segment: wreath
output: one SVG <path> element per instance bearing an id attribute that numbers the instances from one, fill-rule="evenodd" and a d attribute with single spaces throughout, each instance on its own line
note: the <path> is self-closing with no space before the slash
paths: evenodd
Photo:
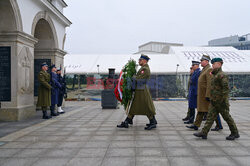
<path id="1" fill-rule="evenodd" d="M 121 87 L 122 89 L 122 99 L 121 103 L 124 107 L 126 109 L 128 105 L 128 104 L 132 98 L 132 80 L 133 82 L 132 78 L 136 73 L 136 61 L 132 59 L 130 59 L 126 65 L 124 67 L 122 71 L 123 71 L 123 76 L 122 74 L 123 82 L 123 83 Z"/>

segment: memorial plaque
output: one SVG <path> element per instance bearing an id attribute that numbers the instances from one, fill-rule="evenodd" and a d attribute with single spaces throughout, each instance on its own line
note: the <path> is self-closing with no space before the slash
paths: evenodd
<path id="1" fill-rule="evenodd" d="M 44 61 L 45 62 L 48 64 L 49 67 L 51 64 L 51 59 L 35 59 L 34 62 L 34 96 L 38 96 L 38 88 L 39 84 L 38 79 L 38 73 L 39 73 L 41 69 L 41 65 Z"/>
<path id="2" fill-rule="evenodd" d="M 11 101 L 11 47 L 0 47 L 0 101 Z"/>

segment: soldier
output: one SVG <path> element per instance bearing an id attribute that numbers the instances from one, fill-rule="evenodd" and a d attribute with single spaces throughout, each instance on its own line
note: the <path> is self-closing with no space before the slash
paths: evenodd
<path id="1" fill-rule="evenodd" d="M 189 93 L 190 83 L 190 82 L 193 71 L 192 67 L 190 67 L 190 76 L 188 82 L 188 91 Z M 188 121 L 190 117 L 190 110 L 188 107 L 188 111 L 186 117 L 181 120 L 185 121 Z M 184 121 L 184 123 L 185 123 L 185 122 Z"/>
<path id="2" fill-rule="evenodd" d="M 52 65 L 51 68 L 51 84 L 52 88 L 51 95 L 51 106 L 50 108 L 51 112 L 51 116 L 58 116 L 59 114 L 55 112 L 55 105 L 58 104 L 58 99 L 59 89 L 61 89 L 61 86 L 59 82 L 58 83 L 57 73 L 56 75 L 56 70 L 57 70 L 55 65 Z"/>
<path id="3" fill-rule="evenodd" d="M 195 133 L 193 134 L 198 137 L 202 137 L 202 139 L 207 139 L 207 135 L 214 121 L 219 114 L 220 113 L 225 121 L 226 121 L 228 125 L 231 132 L 231 133 L 227 138 L 226 136 L 226 140 L 233 140 L 240 137 L 236 125 L 229 112 L 229 91 L 228 76 L 223 72 L 221 66 L 222 68 L 223 60 L 220 58 L 213 58 L 212 61 L 213 67 L 213 71 L 211 72 L 212 76 L 211 85 L 211 97 L 210 95 L 211 102 L 211 106 L 209 111 L 208 114 L 207 120 L 201 132 Z"/>
<path id="4" fill-rule="evenodd" d="M 124 122 L 123 122 L 119 125 L 116 126 L 119 128 L 128 128 L 128 124 L 133 124 L 132 120 L 135 114 L 136 115 L 146 115 L 148 118 L 150 122 L 145 128 L 145 130 L 150 130 L 154 128 L 156 128 L 157 122 L 155 118 L 155 109 L 151 96 L 149 89 L 147 86 L 147 81 L 149 80 L 150 76 L 150 69 L 148 63 L 148 62 L 150 58 L 146 55 L 142 54 L 139 60 L 139 64 L 141 67 L 137 73 L 135 79 L 136 83 L 134 99 L 132 102 L 130 110 L 128 115 Z"/>
<path id="5" fill-rule="evenodd" d="M 211 81 L 211 77 L 210 73 L 212 70 L 212 69 L 209 63 L 210 59 L 210 56 L 204 55 L 203 55 L 201 59 L 201 65 L 203 68 L 200 74 L 198 81 L 198 89 L 197 104 L 197 108 L 198 114 L 197 112 L 196 118 L 194 124 L 190 126 L 186 126 L 186 127 L 191 129 L 198 130 L 202 122 L 203 118 L 208 111 L 208 110 L 210 103 L 210 97 Z M 216 120 L 217 126 L 221 126 L 223 125 L 219 124 L 218 120 Z"/>
<path id="6" fill-rule="evenodd" d="M 59 88 L 58 99 L 58 103 L 57 105 L 58 109 L 58 113 L 62 114 L 65 113 L 64 110 L 61 109 L 62 104 L 63 100 L 64 94 L 66 94 L 66 83 L 64 77 L 61 76 L 61 69 L 59 69 L 61 68 L 57 69 L 57 79 L 61 86 L 60 90 Z"/>
<path id="7" fill-rule="evenodd" d="M 197 107 L 197 95 L 198 83 L 198 79 L 200 74 L 200 70 L 199 66 L 200 62 L 196 61 L 192 61 L 192 68 L 194 72 L 193 73 L 190 80 L 190 84 L 188 100 L 189 107 L 190 113 L 190 117 L 188 121 L 183 123 L 187 124 L 190 124 L 194 122 L 195 114 L 195 110 Z"/>
<path id="8" fill-rule="evenodd" d="M 48 119 L 51 118 L 51 117 L 47 115 L 47 109 L 50 105 L 51 107 L 51 88 L 52 88 L 50 84 L 50 75 L 48 72 L 47 74 L 48 66 L 45 61 L 41 66 L 41 71 L 39 72 L 38 79 L 39 83 L 38 92 L 38 97 L 37 106 L 42 108 L 43 116 L 42 118 L 44 119 Z"/>

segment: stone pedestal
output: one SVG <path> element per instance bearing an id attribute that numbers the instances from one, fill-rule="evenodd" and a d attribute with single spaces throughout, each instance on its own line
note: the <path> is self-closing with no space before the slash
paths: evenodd
<path id="1" fill-rule="evenodd" d="M 15 31 L 17 32 L 0 32 L 0 46 L 7 46 L 11 47 L 11 100 L 6 102 L 1 102 L 0 115 L 0 121 L 19 121 L 30 117 L 34 115 L 35 111 L 34 98 L 34 56 L 34 45 L 37 41 L 36 39 L 29 35 L 22 32 Z"/>

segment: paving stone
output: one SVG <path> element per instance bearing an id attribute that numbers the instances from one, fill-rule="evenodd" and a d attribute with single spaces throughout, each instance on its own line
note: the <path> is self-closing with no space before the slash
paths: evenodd
<path id="1" fill-rule="evenodd" d="M 109 148 L 107 151 L 107 157 L 134 157 L 135 155 L 135 148 Z"/>
<path id="2" fill-rule="evenodd" d="M 109 157 L 105 158 L 103 164 L 102 162 L 102 166 L 135 166 L 135 158 L 119 157 Z"/>
<path id="3" fill-rule="evenodd" d="M 107 152 L 107 148 L 82 148 L 76 155 L 75 157 L 77 158 L 88 157 L 92 158 L 96 157 L 100 157 L 100 158 L 105 156 L 106 152 Z"/>
<path id="4" fill-rule="evenodd" d="M 192 150 L 191 148 L 177 147 L 179 148 L 166 148 L 166 152 L 167 156 L 171 157 L 176 156 L 193 156 L 197 155 Z"/>
<path id="5" fill-rule="evenodd" d="M 136 166 L 153 166 L 151 165 L 156 166 L 168 166 L 170 165 L 168 160 L 167 158 L 159 157 L 137 157 L 136 160 Z"/>
<path id="6" fill-rule="evenodd" d="M 171 166 L 188 166 L 186 165 L 191 166 L 200 166 L 202 165 L 200 159 L 196 158 L 189 156 L 191 157 L 170 157 L 169 160 Z M 216 163 L 214 166 L 216 165 L 217 166 Z"/>
<path id="7" fill-rule="evenodd" d="M 69 159 L 67 158 L 57 158 L 53 157 L 55 158 L 41 158 L 32 165 L 33 166 L 59 166 L 66 165 L 68 163 Z"/>
<path id="8" fill-rule="evenodd" d="M 35 162 L 38 158 L 10 158 L 12 159 L 8 159 L 0 166 L 26 166 L 30 165 Z"/>
<path id="9" fill-rule="evenodd" d="M 227 157 L 206 157 L 202 159 L 203 163 L 203 165 L 210 166 L 216 166 L 214 165 L 219 166 L 236 166 L 238 165 L 234 162 L 233 161 L 233 160 Z"/>
<path id="10" fill-rule="evenodd" d="M 136 148 L 136 156 L 142 156 L 140 157 L 145 156 L 151 157 L 153 156 L 162 157 L 166 156 L 165 150 L 162 148 Z"/>
<path id="11" fill-rule="evenodd" d="M 238 163 L 240 164 L 238 165 L 245 166 L 249 166 L 250 164 L 250 157 L 248 156 L 243 156 L 241 157 L 233 157 L 234 160 Z"/>

